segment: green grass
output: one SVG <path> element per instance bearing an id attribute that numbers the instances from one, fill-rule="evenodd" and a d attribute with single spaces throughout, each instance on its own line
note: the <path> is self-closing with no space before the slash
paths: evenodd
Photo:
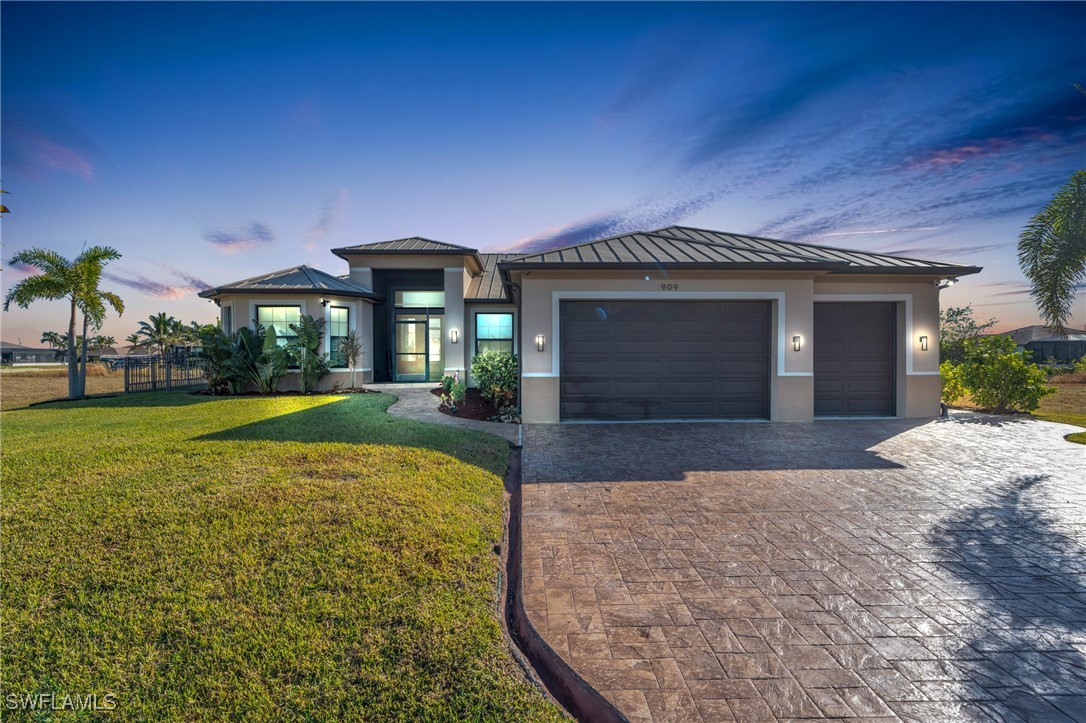
<path id="1" fill-rule="evenodd" d="M 1086 428 L 1086 384 L 1076 383 L 1055 383 L 1056 393 L 1042 399 L 1040 408 L 1033 413 L 1035 417 L 1049 421 L 1064 423 Z M 1086 444 L 1086 431 L 1066 435 L 1064 439 L 1081 444 Z"/>
<path id="2" fill-rule="evenodd" d="M 117 720 L 557 720 L 564 716 L 523 678 L 504 645 L 496 610 L 499 558 L 493 549 L 501 540 L 506 443 L 492 436 L 396 419 L 383 413 L 393 399 L 386 395 L 216 399 L 173 393 L 64 403 L 2 413 L 3 494 L 2 693 L 115 694 Z"/>

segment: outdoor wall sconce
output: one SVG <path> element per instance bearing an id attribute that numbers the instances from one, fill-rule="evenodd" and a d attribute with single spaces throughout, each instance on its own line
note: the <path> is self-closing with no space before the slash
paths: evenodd
<path id="1" fill-rule="evenodd" d="M 545 337 L 542 333 L 536 336 L 536 347 L 537 351 L 542 352 L 545 350 Z"/>
<path id="2" fill-rule="evenodd" d="M 801 349 L 802 341 L 802 337 L 798 335 L 792 337 L 793 349 L 795 352 L 799 352 Z"/>
<path id="3" fill-rule="evenodd" d="M 928 351 L 928 336 L 922 334 L 919 338 L 920 343 L 922 351 Z"/>
<path id="4" fill-rule="evenodd" d="M 328 303 L 328 301 L 329 300 L 321 298 L 320 303 L 322 307 L 323 308 L 327 307 Z"/>
<path id="5" fill-rule="evenodd" d="M 459 337 L 459 331 L 456 329 L 451 329 L 450 332 L 450 340 L 452 344 L 458 343 Z"/>

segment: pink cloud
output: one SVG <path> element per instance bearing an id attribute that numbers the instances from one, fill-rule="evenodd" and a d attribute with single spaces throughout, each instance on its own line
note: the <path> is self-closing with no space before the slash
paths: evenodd
<path id="1" fill-rule="evenodd" d="M 9 128 L 5 139 L 12 148 L 11 155 L 14 165 L 31 177 L 39 175 L 43 170 L 55 170 L 79 176 L 88 181 L 93 181 L 95 177 L 94 166 L 87 153 L 77 148 L 74 144 L 60 141 L 16 123 Z"/>

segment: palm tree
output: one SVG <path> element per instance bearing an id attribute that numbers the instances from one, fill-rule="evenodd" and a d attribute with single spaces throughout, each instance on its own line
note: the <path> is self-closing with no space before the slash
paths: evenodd
<path id="1" fill-rule="evenodd" d="M 67 345 L 66 337 L 54 331 L 47 331 L 42 333 L 40 343 L 47 344 L 52 348 L 57 349 L 62 348 Z"/>
<path id="2" fill-rule="evenodd" d="M 143 338 L 139 332 L 134 332 L 125 338 L 125 341 L 129 343 L 131 347 L 128 353 L 132 353 L 132 348 L 144 345 L 143 344 Z"/>
<path id="3" fill-rule="evenodd" d="M 82 254 L 76 261 L 76 269 L 81 279 L 80 290 L 77 296 L 77 304 L 83 315 L 83 334 L 80 341 L 81 349 L 79 380 L 79 398 L 85 397 L 89 334 L 92 323 L 95 331 L 100 330 L 106 315 L 106 305 L 111 306 L 120 316 L 124 312 L 124 302 L 114 293 L 100 290 L 99 285 L 104 264 L 99 260 L 85 259 Z M 113 251 L 117 258 L 121 255 L 117 252 Z"/>
<path id="4" fill-rule="evenodd" d="M 24 309 L 35 301 L 66 299 L 69 303 L 69 319 L 67 339 L 68 381 L 70 400 L 82 397 L 83 389 L 77 363 L 76 345 L 77 337 L 76 330 L 77 312 L 84 314 L 84 328 L 91 320 L 100 326 L 106 315 L 105 305 L 109 304 L 119 313 L 123 313 L 123 303 L 115 294 L 100 291 L 98 287 L 103 267 L 109 262 L 120 258 L 120 253 L 109 246 L 95 246 L 85 250 L 72 261 L 51 250 L 40 248 L 33 248 L 14 253 L 9 260 L 10 266 L 27 265 L 40 269 L 41 273 L 23 279 L 10 288 L 4 300 L 3 309 L 7 312 L 12 302 Z"/>
<path id="5" fill-rule="evenodd" d="M 344 361 L 351 370 L 351 388 L 356 389 L 356 368 L 362 363 L 363 359 L 364 350 L 362 338 L 354 329 L 348 331 L 347 335 L 339 339 L 336 346 L 337 353 L 342 356 Z"/>
<path id="6" fill-rule="evenodd" d="M 93 348 L 100 350 L 108 347 L 112 347 L 117 342 L 114 336 L 99 335 L 92 338 L 91 343 Z"/>
<path id="7" fill-rule="evenodd" d="M 153 345 L 159 348 L 160 353 L 164 356 L 172 345 L 179 342 L 182 338 L 183 332 L 183 326 L 176 318 L 169 316 L 164 312 L 150 316 L 148 321 L 141 321 L 139 333 L 148 345 Z"/>
<path id="8" fill-rule="evenodd" d="M 1032 218 L 1019 237 L 1018 252 L 1019 263 L 1031 286 L 1030 293 L 1044 322 L 1058 335 L 1066 336 L 1065 324 L 1070 317 L 1078 286 L 1086 279 L 1086 168 L 1076 172 L 1047 205 Z"/>

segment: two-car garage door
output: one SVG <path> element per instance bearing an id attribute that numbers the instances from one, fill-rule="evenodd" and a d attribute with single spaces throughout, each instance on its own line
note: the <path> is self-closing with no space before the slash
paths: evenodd
<path id="1" fill-rule="evenodd" d="M 560 305 L 560 417 L 564 420 L 715 419 L 756 419 L 769 417 L 769 377 L 771 354 L 771 306 L 769 301 L 562 301 Z M 814 411 L 816 416 L 889 416 L 895 413 L 896 306 L 892 303 L 816 303 L 814 309 Z"/>
<path id="2" fill-rule="evenodd" d="M 766 301 L 562 301 L 560 305 L 560 415 L 563 420 L 590 420 L 767 418 L 769 413 L 770 302 Z"/>

